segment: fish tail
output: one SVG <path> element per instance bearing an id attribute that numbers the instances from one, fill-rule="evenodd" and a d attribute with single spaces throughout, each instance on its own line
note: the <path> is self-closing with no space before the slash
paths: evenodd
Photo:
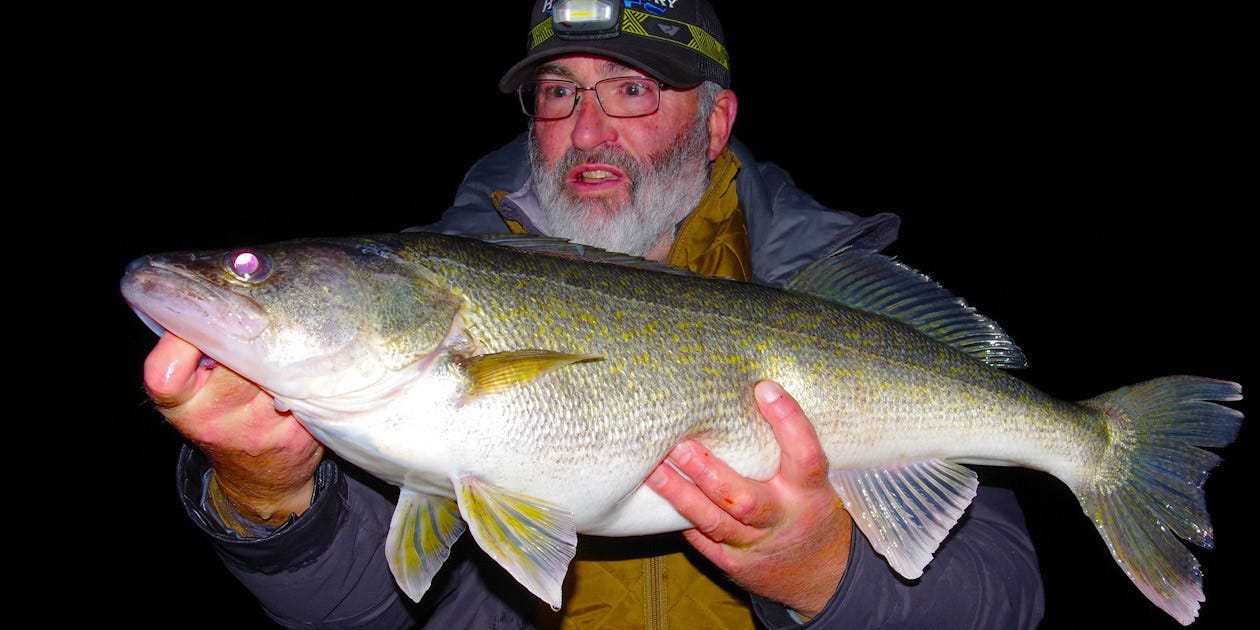
<path id="1" fill-rule="evenodd" d="M 1091 518 L 1118 564 L 1149 600 L 1186 626 L 1197 617 L 1200 602 L 1204 601 L 1200 563 L 1177 537 L 1207 548 L 1213 547 L 1213 534 L 1203 488 L 1211 470 L 1221 461 L 1220 456 L 1201 447 L 1224 447 L 1235 439 L 1242 421 L 1242 412 L 1211 401 L 1235 401 L 1243 398 L 1239 383 L 1188 376 L 1173 376 L 1155 379 L 1105 393 L 1080 404 L 1105 416 L 1109 435 L 1105 453 L 1097 473 L 1075 490 L 1085 512 Z"/>

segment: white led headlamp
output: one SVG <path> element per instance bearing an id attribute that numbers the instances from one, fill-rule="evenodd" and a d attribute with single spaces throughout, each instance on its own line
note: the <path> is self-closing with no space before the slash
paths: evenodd
<path id="1" fill-rule="evenodd" d="M 616 38 L 620 34 L 621 17 L 623 5 L 622 0 L 557 0 L 552 6 L 552 24 L 556 37 L 566 40 L 580 40 Z"/>

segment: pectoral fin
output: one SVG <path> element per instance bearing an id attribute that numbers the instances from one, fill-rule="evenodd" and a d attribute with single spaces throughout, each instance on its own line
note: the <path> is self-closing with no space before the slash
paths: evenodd
<path id="1" fill-rule="evenodd" d="M 472 383 L 466 397 L 473 397 L 494 394 L 528 382 L 554 370 L 577 363 L 603 360 L 598 356 L 573 354 L 539 349 L 524 349 L 469 357 L 463 360 L 462 364 Z"/>
<path id="2" fill-rule="evenodd" d="M 431 585 L 434 576 L 449 556 L 451 546 L 466 529 L 454 500 L 419 493 L 403 487 L 386 540 L 386 552 L 389 566 L 400 588 L 413 600 L 418 602 Z"/>
<path id="3" fill-rule="evenodd" d="M 560 608 L 562 583 L 576 550 L 577 536 L 575 522 L 571 513 L 559 506 L 489 484 L 472 475 L 453 479 L 460 510 L 472 534 L 482 549 L 499 563 L 525 587 L 556 610 Z"/>
<path id="4" fill-rule="evenodd" d="M 876 551 L 887 559 L 891 567 L 906 578 L 919 578 L 942 541 L 957 522 L 974 497 L 978 483 L 975 473 L 966 467 L 938 459 L 874 469 L 833 471 L 829 478 L 856 523 Z"/>

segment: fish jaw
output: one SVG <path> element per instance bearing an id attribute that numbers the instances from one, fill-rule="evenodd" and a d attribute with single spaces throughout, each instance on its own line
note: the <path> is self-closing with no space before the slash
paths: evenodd
<path id="1" fill-rule="evenodd" d="M 169 332 L 195 346 L 207 356 L 260 386 L 277 399 L 277 407 L 286 410 L 308 400 L 321 399 L 333 400 L 345 391 L 362 389 L 365 384 L 379 382 L 385 373 L 379 361 L 370 356 L 370 345 L 314 339 L 308 335 L 296 335 L 247 292 L 215 281 L 186 260 L 171 256 L 161 257 L 151 256 L 135 260 L 129 266 L 120 286 L 124 299 L 154 333 Z M 357 356 L 351 359 L 342 351 L 343 346 Z"/>
<path id="2" fill-rule="evenodd" d="M 222 290 L 194 274 L 164 262 L 161 257 L 142 257 L 131 261 L 121 282 L 121 292 L 128 305 L 155 334 L 170 332 L 194 345 L 210 357 L 229 356 L 249 357 L 237 362 L 244 369 L 243 363 L 265 365 L 265 358 L 250 351 L 251 345 L 268 327 L 270 318 L 264 308 L 241 295 Z"/>
<path id="3" fill-rule="evenodd" d="M 370 242 L 352 241 L 336 243 L 301 243 L 291 250 L 263 247 L 225 251 L 173 252 L 140 257 L 128 265 L 120 285 L 124 299 L 150 329 L 158 333 L 169 332 L 198 347 L 204 354 L 253 382 L 276 398 L 278 409 L 309 408 L 313 417 L 324 411 L 360 412 L 377 405 L 422 372 L 447 343 L 459 343 L 459 299 L 425 281 L 425 271 L 379 255 Z M 420 319 L 395 318 L 403 304 L 431 304 Z M 407 291 L 379 291 L 380 283 L 395 282 Z M 257 261 L 246 275 L 242 260 Z M 373 261 L 370 270 L 359 265 L 364 259 Z"/>

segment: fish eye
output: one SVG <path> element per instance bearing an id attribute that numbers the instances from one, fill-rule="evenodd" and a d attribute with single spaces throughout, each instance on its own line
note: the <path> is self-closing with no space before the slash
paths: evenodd
<path id="1" fill-rule="evenodd" d="M 237 279 L 246 282 L 260 282 L 270 274 L 272 267 L 270 259 L 264 254 L 247 249 L 238 249 L 230 252 L 225 255 L 223 266 L 227 272 Z"/>

